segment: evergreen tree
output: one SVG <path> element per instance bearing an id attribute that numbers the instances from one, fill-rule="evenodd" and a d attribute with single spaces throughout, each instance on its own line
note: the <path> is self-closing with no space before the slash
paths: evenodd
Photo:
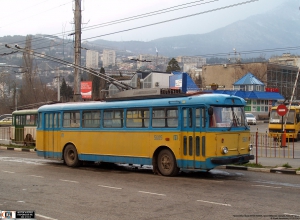
<path id="1" fill-rule="evenodd" d="M 69 101 L 70 99 L 73 95 L 73 90 L 70 86 L 66 84 L 65 79 L 63 78 L 61 87 L 60 88 L 60 95 L 62 96 L 64 101 Z"/>
<path id="2" fill-rule="evenodd" d="M 101 80 L 98 76 L 92 75 L 91 74 L 92 84 L 92 99 L 94 100 L 98 100 L 99 98 L 99 92 L 100 80 Z"/>
<path id="3" fill-rule="evenodd" d="M 100 81 L 99 89 L 100 91 L 99 90 L 100 94 L 100 100 L 101 100 L 105 99 L 106 95 L 106 91 L 103 91 L 104 90 L 106 90 L 107 84 L 106 80 L 101 78 Z M 105 69 L 102 67 L 101 66 L 100 73 L 105 75 Z M 102 92 L 101 91 L 102 89 Z"/>
<path id="4" fill-rule="evenodd" d="M 167 67 L 166 72 L 179 71 L 182 69 L 179 67 L 178 61 L 174 58 L 172 58 L 169 62 Z"/>

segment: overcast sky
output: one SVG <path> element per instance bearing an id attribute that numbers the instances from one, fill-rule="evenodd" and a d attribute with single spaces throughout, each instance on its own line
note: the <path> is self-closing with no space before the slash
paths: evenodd
<path id="1" fill-rule="evenodd" d="M 86 40 L 90 41 L 100 39 L 122 41 L 138 40 L 141 41 L 148 41 L 164 37 L 192 34 L 199 34 L 206 33 L 234 22 L 238 20 L 242 20 L 252 15 L 263 13 L 276 7 L 287 0 L 245 0 L 204 0 L 200 1 L 194 0 L 82 0 L 82 41 Z M 0 0 L 1 5 L 0 24 L 0 37 L 11 35 L 44 34 L 56 35 L 60 37 L 66 36 L 74 30 L 73 18 L 74 0 Z M 114 21 L 131 17 L 137 16 L 142 14 L 145 18 L 130 18 L 133 20 L 115 24 L 107 23 Z M 174 19 L 174 21 L 153 25 L 153 24 Z M 145 25 L 152 25 L 144 28 L 137 28 Z M 162 14 L 150 16 L 154 12 Z M 174 10 L 171 12 L 167 12 L 163 9 Z M 136 29 L 123 32 L 122 31 L 129 29 Z M 218 9 L 229 6 L 227 8 L 219 10 Z M 246 4 L 242 4 L 244 2 L 251 2 Z M 241 4 L 233 7 L 234 4 Z M 186 7 L 180 10 L 175 9 Z M 299 0 L 293 0 L 295 1 L 300 3 Z M 102 25 L 107 22 L 106 26 Z"/>

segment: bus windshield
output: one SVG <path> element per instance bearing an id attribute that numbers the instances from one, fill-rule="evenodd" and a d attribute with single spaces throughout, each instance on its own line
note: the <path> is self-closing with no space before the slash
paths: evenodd
<path id="1" fill-rule="evenodd" d="M 245 121 L 245 115 L 243 107 L 230 107 L 226 106 L 226 107 L 215 106 L 211 106 L 212 110 L 213 108 L 213 113 L 214 114 L 210 115 L 209 122 L 209 126 L 212 127 L 242 127 L 246 126 Z"/>
<path id="2" fill-rule="evenodd" d="M 295 110 L 290 110 L 289 113 L 288 113 L 282 117 L 283 116 L 278 115 L 277 110 L 273 109 L 271 112 L 270 116 L 270 120 L 269 123 L 271 124 L 275 124 L 280 123 L 280 124 L 285 122 L 285 119 L 287 124 L 294 124 L 295 122 Z M 283 122 L 282 120 L 283 117 Z M 286 119 L 287 117 L 287 121 Z"/>

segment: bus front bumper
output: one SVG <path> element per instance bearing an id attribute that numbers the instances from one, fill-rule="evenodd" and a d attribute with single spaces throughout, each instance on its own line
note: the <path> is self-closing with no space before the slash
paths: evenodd
<path id="1" fill-rule="evenodd" d="M 254 155 L 241 155 L 243 156 L 238 156 L 222 158 L 211 158 L 211 162 L 215 164 L 221 165 L 232 164 L 241 164 L 248 163 L 250 159 L 251 160 L 255 159 L 254 158 Z"/>

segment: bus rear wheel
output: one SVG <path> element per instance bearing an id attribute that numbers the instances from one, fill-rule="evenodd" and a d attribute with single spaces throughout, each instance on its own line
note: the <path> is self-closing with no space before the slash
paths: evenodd
<path id="1" fill-rule="evenodd" d="M 65 148 L 64 153 L 64 161 L 67 166 L 72 167 L 78 167 L 80 164 L 80 162 L 78 158 L 78 154 L 76 149 L 72 144 L 68 144 Z"/>
<path id="2" fill-rule="evenodd" d="M 179 169 L 177 166 L 176 160 L 173 154 L 170 150 L 166 149 L 163 150 L 158 153 L 158 158 L 157 163 L 158 169 L 161 175 L 166 176 L 174 176 L 178 174 L 179 170 Z"/>

